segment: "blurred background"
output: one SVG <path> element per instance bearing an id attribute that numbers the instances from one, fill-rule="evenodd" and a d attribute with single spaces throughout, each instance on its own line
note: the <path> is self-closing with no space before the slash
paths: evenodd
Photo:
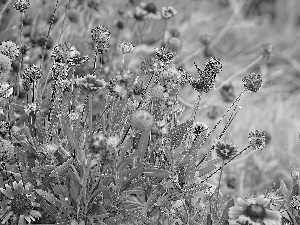
<path id="1" fill-rule="evenodd" d="M 15 11 L 10 0 L 0 0 L 0 42 L 10 40 L 19 44 L 20 39 L 30 46 L 30 51 L 24 59 L 23 66 L 25 68 L 32 64 L 40 65 L 42 57 L 42 48 L 45 43 L 52 16 L 57 1 L 58 7 L 52 21 L 43 68 L 46 74 L 51 65 L 50 52 L 55 45 L 67 41 L 75 45 L 82 55 L 89 55 L 90 61 L 85 66 L 76 69 L 75 75 L 81 76 L 92 72 L 94 55 L 92 49 L 90 33 L 91 29 L 101 24 L 107 27 L 111 33 L 111 50 L 97 62 L 97 74 L 106 80 L 114 77 L 121 64 L 122 56 L 115 45 L 120 41 L 127 41 L 136 46 L 134 52 L 126 57 L 125 65 L 133 69 L 145 80 L 150 79 L 141 74 L 140 64 L 143 59 L 153 53 L 155 48 L 168 43 L 179 53 L 174 62 L 179 67 L 189 72 L 196 78 L 197 72 L 194 62 L 202 69 L 208 57 L 215 56 L 223 63 L 223 70 L 220 74 L 216 83 L 216 89 L 203 96 L 196 121 L 207 123 L 211 129 L 243 89 L 242 79 L 247 73 L 255 72 L 261 75 L 263 80 L 262 88 L 256 93 L 246 92 L 243 96 L 240 104 L 242 108 L 222 139 L 238 144 L 242 150 L 248 145 L 248 133 L 256 129 L 267 133 L 267 146 L 261 151 L 248 150 L 226 167 L 222 187 L 223 193 L 242 196 L 249 192 L 259 192 L 279 185 L 280 179 L 291 185 L 291 169 L 300 164 L 299 134 L 300 130 L 299 114 L 300 96 L 300 53 L 299 48 L 300 2 L 296 0 L 150 0 L 139 1 L 135 0 L 30 0 L 31 6 L 23 21 L 22 34 L 20 34 L 21 14 Z M 179 98 L 186 108 L 180 120 L 185 121 L 189 116 L 198 93 L 189 86 L 180 91 Z M 159 18 L 159 13 L 164 6 L 173 6 L 177 12 L 176 16 L 168 20 Z M 13 65 L 13 69 L 3 78 L 7 81 L 13 81 L 19 69 L 17 60 Z M 208 142 L 205 148 L 222 132 L 226 120 L 224 120 Z M 100 96 L 94 98 L 94 108 L 100 107 L 98 103 Z M 141 8 L 151 16 L 147 17 L 141 12 Z M 169 42 L 172 37 L 174 42 Z"/>

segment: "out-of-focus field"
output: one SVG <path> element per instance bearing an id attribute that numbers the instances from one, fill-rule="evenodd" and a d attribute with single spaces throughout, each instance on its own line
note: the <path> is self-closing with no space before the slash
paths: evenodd
<path id="1" fill-rule="evenodd" d="M 104 0 L 100 2 L 99 11 L 86 10 L 79 13 L 79 22 L 75 24 L 66 19 L 61 37 L 62 41 L 68 41 L 74 44 L 83 55 L 88 54 L 93 58 L 86 41 L 90 36 L 90 30 L 96 25 L 102 24 L 110 29 L 115 43 L 119 40 L 131 41 L 137 46 L 127 62 L 129 66 L 138 71 L 141 61 L 157 47 L 165 25 L 166 29 L 175 28 L 179 29 L 182 48 L 175 63 L 197 77 L 197 73 L 193 63 L 202 68 L 206 58 L 203 54 L 203 46 L 199 41 L 199 36 L 203 34 L 211 34 L 213 39 L 211 53 L 223 62 L 223 69 L 216 84 L 217 89 L 204 95 L 197 116 L 197 121 L 206 123 L 212 128 L 218 120 L 231 104 L 223 101 L 218 86 L 238 72 L 242 72 L 231 81 L 234 88 L 234 94 L 236 98 L 243 89 L 242 79 L 248 72 L 255 72 L 261 75 L 263 80 L 263 87 L 256 93 L 245 93 L 240 104 L 242 108 L 225 134 L 224 138 L 243 148 L 247 146 L 247 137 L 249 132 L 256 129 L 266 131 L 268 138 L 267 146 L 260 152 L 255 152 L 248 150 L 245 154 L 233 161 L 225 170 L 225 176 L 222 191 L 242 196 L 250 191 L 261 191 L 271 187 L 275 182 L 277 187 L 281 178 L 290 184 L 290 169 L 295 165 L 300 166 L 300 142 L 299 138 L 300 126 L 299 100 L 300 74 L 299 28 L 300 8 L 300 2 L 293 0 L 286 1 L 278 0 L 259 1 L 255 0 L 177 0 L 171 1 L 167 0 L 145 1 L 156 3 L 158 10 L 163 6 L 173 5 L 179 13 L 166 23 L 162 21 L 148 21 L 135 24 L 133 20 L 124 21 L 124 29 L 120 32 L 115 26 L 116 20 L 120 18 L 118 10 L 128 10 L 132 9 L 125 0 Z M 2 32 L 0 42 L 9 39 L 18 41 L 18 34 L 19 15 L 12 11 L 3 15 L 0 28 Z M 47 1 L 43 7 L 39 0 L 32 0 L 30 12 L 33 16 L 39 14 L 38 19 L 46 18 L 52 12 L 56 1 Z M 188 87 L 181 91 L 180 96 L 187 106 L 184 115 L 180 118 L 183 122 L 191 114 L 191 107 L 197 97 L 197 92 Z M 61 25 L 64 20 L 64 9 L 68 1 L 59 1 L 58 16 L 58 25 L 54 26 L 50 34 L 53 40 L 53 48 L 58 40 Z M 243 72 L 243 69 L 261 56 L 261 43 L 271 43 L 274 48 L 274 56 L 268 61 L 263 59 Z M 112 56 L 112 69 L 120 65 L 121 54 L 116 52 Z M 47 31 L 48 25 L 41 22 L 36 24 L 35 30 Z M 215 105 L 216 118 L 212 119 L 207 115 Z M 213 138 L 221 132 L 225 124 L 226 119 L 217 130 Z M 238 183 L 237 189 L 230 189 L 233 181 Z M 94 104 L 97 110 L 97 100 Z M 102 73 L 106 72 L 103 66 Z"/>

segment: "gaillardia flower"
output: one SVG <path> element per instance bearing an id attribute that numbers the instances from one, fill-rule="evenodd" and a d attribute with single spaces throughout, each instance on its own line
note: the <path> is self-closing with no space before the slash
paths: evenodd
<path id="1" fill-rule="evenodd" d="M 217 140 L 216 139 L 214 146 L 214 148 L 218 157 L 219 157 L 223 160 L 227 160 L 233 157 L 237 152 L 238 147 L 229 143 L 223 141 Z"/>
<path id="2" fill-rule="evenodd" d="M 261 87 L 262 80 L 260 75 L 253 72 L 248 74 L 242 79 L 242 81 L 244 84 L 245 89 L 248 91 L 257 92 Z"/>
<path id="3" fill-rule="evenodd" d="M 10 218 L 18 219 L 18 225 L 26 225 L 26 220 L 30 223 L 36 219 L 34 218 L 38 218 L 42 216 L 41 213 L 33 209 L 33 207 L 39 207 L 39 204 L 35 202 L 35 199 L 32 193 L 34 187 L 28 183 L 24 188 L 22 180 L 18 184 L 15 180 L 13 183 L 13 188 L 7 184 L 5 185 L 6 189 L 0 187 L 0 191 L 5 195 L 5 197 L 1 204 L 2 209 L 0 216 L 1 221 L 2 219 L 2 224 L 6 223 Z"/>
<path id="4" fill-rule="evenodd" d="M 237 204 L 229 208 L 229 213 L 228 211 L 229 219 L 229 224 L 232 225 L 251 225 L 280 225 L 281 223 L 281 216 L 279 211 L 274 211 L 267 208 L 268 203 L 269 205 L 270 199 L 266 198 L 264 198 L 264 195 L 260 195 L 253 201 L 248 203 L 241 198 L 237 198 Z"/>
<path id="5" fill-rule="evenodd" d="M 249 143 L 253 148 L 255 150 L 261 150 L 265 147 L 266 141 L 266 136 L 264 132 L 260 132 L 257 130 L 253 131 L 251 131 L 248 136 L 249 142 Z"/>

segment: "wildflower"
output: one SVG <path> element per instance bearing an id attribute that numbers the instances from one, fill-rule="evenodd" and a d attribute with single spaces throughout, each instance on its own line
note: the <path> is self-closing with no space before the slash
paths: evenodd
<path id="1" fill-rule="evenodd" d="M 228 84 L 223 85 L 220 90 L 220 93 L 222 98 L 224 102 L 233 102 L 235 99 L 236 98 L 234 90 L 234 85 L 233 87 L 232 83 L 228 83 Z"/>
<path id="2" fill-rule="evenodd" d="M 38 218 L 42 216 L 41 213 L 33 209 L 33 207 L 39 207 L 39 204 L 35 202 L 35 198 L 32 192 L 34 187 L 29 183 L 27 183 L 25 188 L 22 181 L 17 182 L 15 180 L 13 183 L 13 188 L 9 185 L 5 185 L 6 188 L 0 188 L 0 190 L 4 195 L 6 197 L 1 204 L 4 208 L 4 212 L 0 217 L 2 220 L 2 224 L 4 224 L 12 217 L 17 218 L 19 224 L 26 224 L 25 220 L 30 223 L 36 219 L 34 218 Z"/>
<path id="3" fill-rule="evenodd" d="M 142 61 L 141 66 L 141 68 L 146 75 L 152 75 L 156 72 L 157 72 L 160 66 L 159 67 L 159 63 L 158 60 L 152 57 L 147 57 Z"/>
<path id="4" fill-rule="evenodd" d="M 131 125 L 135 128 L 140 131 L 150 131 L 152 128 L 154 124 L 154 120 L 153 116 L 147 111 L 145 110 L 137 110 L 132 114 L 131 119 Z"/>
<path id="5" fill-rule="evenodd" d="M 109 43 L 110 35 L 110 31 L 105 27 L 101 25 L 100 25 L 95 28 L 92 29 L 91 34 L 92 39 L 94 43 L 94 49 L 97 55 L 98 54 L 108 53 L 110 47 Z"/>
<path id="6" fill-rule="evenodd" d="M 157 48 L 155 49 L 155 53 L 154 53 L 156 57 L 157 57 L 160 62 L 168 64 L 172 62 L 172 61 L 175 56 L 175 54 L 173 53 L 169 53 L 165 51 L 167 50 L 163 47 L 159 48 L 159 49 Z"/>
<path id="7" fill-rule="evenodd" d="M 69 65 L 75 66 L 79 66 L 85 63 L 89 60 L 89 57 L 87 56 L 81 57 L 79 52 L 74 45 L 67 42 L 66 43 L 60 44 L 54 48 L 51 52 L 51 57 L 54 61 L 56 63 L 65 63 Z"/>
<path id="8" fill-rule="evenodd" d="M 73 9 L 69 11 L 68 14 L 68 19 L 73 23 L 78 23 L 80 14 L 78 14 L 80 13 L 76 10 Z"/>
<path id="9" fill-rule="evenodd" d="M 20 13 L 24 13 L 29 9 L 30 5 L 30 0 L 15 0 L 14 4 L 14 8 L 18 11 L 22 12 Z"/>
<path id="10" fill-rule="evenodd" d="M 300 194 L 294 194 L 291 199 L 291 203 L 290 204 L 292 208 L 296 210 L 300 210 Z"/>
<path id="11" fill-rule="evenodd" d="M 0 134 L 3 136 L 7 135 L 5 134 L 9 132 L 10 128 L 10 122 L 6 121 L 0 121 Z"/>
<path id="12" fill-rule="evenodd" d="M 106 150 L 107 146 L 106 140 L 105 136 L 101 133 L 94 133 L 90 139 L 89 146 L 90 152 L 97 154 L 102 152 Z"/>
<path id="13" fill-rule="evenodd" d="M 167 41 L 166 46 L 166 47 L 170 53 L 171 52 L 177 53 L 181 50 L 182 44 L 180 39 L 176 37 L 172 37 Z"/>
<path id="14" fill-rule="evenodd" d="M 210 44 L 212 40 L 212 36 L 208 34 L 201 34 L 199 38 L 199 42 L 203 45 L 206 46 Z"/>
<path id="15" fill-rule="evenodd" d="M 152 87 L 148 94 L 148 97 L 154 101 L 160 101 L 164 100 L 164 92 L 165 90 L 163 86 L 161 85 L 154 85 L 156 86 Z"/>
<path id="16" fill-rule="evenodd" d="M 53 80 L 57 81 L 58 80 L 63 80 L 67 78 L 68 77 L 68 73 L 69 69 L 70 69 L 68 65 L 63 63 L 54 63 L 51 68 L 50 71 L 51 77 L 52 75 Z"/>
<path id="17" fill-rule="evenodd" d="M 33 111 L 36 111 L 38 107 L 36 103 L 32 103 L 28 104 L 28 105 L 24 107 L 24 112 L 25 110 L 26 114 L 28 114 Z"/>
<path id="18" fill-rule="evenodd" d="M 209 128 L 207 124 L 203 123 L 202 123 L 197 122 L 193 124 L 193 127 L 192 132 L 196 135 L 198 135 L 196 136 L 200 135 L 206 136 L 207 133 Z"/>
<path id="19" fill-rule="evenodd" d="M 10 58 L 11 61 L 17 60 L 16 59 L 19 55 L 19 49 L 18 47 L 14 42 L 10 41 L 4 41 L 6 42 L 2 42 L 0 46 L 0 53 L 1 53 L 6 56 Z"/>
<path id="20" fill-rule="evenodd" d="M 251 131 L 248 136 L 249 142 L 251 146 L 252 146 L 254 150 L 262 150 L 264 147 L 266 143 L 266 137 L 264 132 L 260 132 L 257 130 L 253 131 Z"/>
<path id="21" fill-rule="evenodd" d="M 9 57 L 7 57 L 7 56 L 0 53 L 0 75 L 7 73 L 11 68 L 12 63 Z"/>
<path id="22" fill-rule="evenodd" d="M 237 200 L 237 204 L 229 208 L 229 213 L 228 211 L 229 219 L 229 225 L 247 224 L 260 225 L 258 224 L 273 225 L 280 225 L 281 223 L 281 216 L 279 211 L 274 211 L 266 208 L 270 201 L 270 199 L 264 198 L 264 195 L 260 195 L 254 201 L 246 203 L 240 196 Z"/>
<path id="23" fill-rule="evenodd" d="M 145 86 L 144 82 L 139 79 L 135 81 L 133 85 L 133 94 L 136 95 L 142 95 L 144 94 L 146 89 L 146 84 Z"/>
<path id="24" fill-rule="evenodd" d="M 261 48 L 262 56 L 268 60 L 270 58 L 274 55 L 273 52 L 274 51 L 273 46 L 269 43 L 263 43 L 261 46 Z"/>
<path id="25" fill-rule="evenodd" d="M 13 144 L 9 141 L 5 139 L 1 138 L 0 141 L 0 151 L 1 157 L 5 156 L 5 158 L 9 158 L 8 159 L 14 156 L 14 152 L 15 148 Z"/>
<path id="26" fill-rule="evenodd" d="M 117 136 L 110 136 L 112 137 L 108 137 L 106 140 L 107 145 L 112 147 L 115 148 L 118 144 L 120 140 L 121 139 Z"/>
<path id="27" fill-rule="evenodd" d="M 21 49 L 21 53 L 23 56 L 27 54 L 30 49 L 30 46 L 26 44 L 22 44 Z"/>
<path id="28" fill-rule="evenodd" d="M 77 86 L 81 88 L 81 90 L 82 90 L 89 93 L 95 94 L 102 90 L 108 84 L 102 79 L 97 79 L 96 76 L 94 76 L 89 74 L 82 78 L 77 78 L 75 81 L 75 86 Z"/>
<path id="29" fill-rule="evenodd" d="M 218 140 L 216 140 L 214 144 L 214 148 L 218 157 L 219 157 L 223 160 L 227 160 L 233 157 L 237 152 L 238 147 L 235 145 L 230 144 L 226 142 Z"/>
<path id="30" fill-rule="evenodd" d="M 168 19 L 169 19 L 176 15 L 177 13 L 176 9 L 172 6 L 167 6 L 169 7 L 162 7 L 161 10 L 161 14 L 163 18 Z"/>
<path id="31" fill-rule="evenodd" d="M 32 83 L 37 80 L 41 78 L 43 76 L 42 72 L 39 67 L 35 66 L 36 65 L 31 65 L 31 66 L 24 70 L 23 75 L 22 73 L 22 78 L 27 80 L 31 83 Z"/>
<path id="32" fill-rule="evenodd" d="M 120 49 L 118 50 L 122 52 L 122 54 L 126 54 L 131 53 L 134 49 L 135 47 L 130 43 L 128 43 L 124 41 L 123 42 L 119 42 L 117 46 L 118 49 Z"/>
<path id="33" fill-rule="evenodd" d="M 261 86 L 262 80 L 260 75 L 253 72 L 248 74 L 241 80 L 244 82 L 244 87 L 245 87 L 247 91 L 257 92 L 260 88 Z"/>
<path id="34" fill-rule="evenodd" d="M 11 87 L 9 83 L 5 82 L 5 83 L 0 84 L 0 100 L 3 100 L 4 98 L 8 98 L 12 95 L 13 91 L 13 87 Z"/>
<path id="35" fill-rule="evenodd" d="M 205 62 L 205 67 L 203 71 L 195 64 L 195 66 L 199 75 L 199 79 L 197 80 L 191 79 L 191 84 L 193 88 L 199 92 L 203 92 L 207 93 L 210 89 L 214 88 L 215 83 L 216 75 L 222 71 L 222 65 L 220 61 L 214 57 L 211 57 L 210 59 Z"/>

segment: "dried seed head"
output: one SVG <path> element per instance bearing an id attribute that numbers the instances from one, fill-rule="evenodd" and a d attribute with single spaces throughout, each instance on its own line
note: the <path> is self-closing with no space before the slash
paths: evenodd
<path id="1" fill-rule="evenodd" d="M 169 7 L 162 7 L 161 10 L 161 16 L 166 19 L 170 19 L 171 18 L 177 14 L 177 10 L 172 6 L 167 6 Z"/>
<path id="2" fill-rule="evenodd" d="M 1 53 L 6 56 L 10 58 L 11 61 L 17 60 L 16 59 L 19 55 L 19 48 L 14 42 L 10 41 L 4 41 L 6 42 L 2 42 L 0 46 L 0 53 Z"/>
<path id="3" fill-rule="evenodd" d="M 251 131 L 248 136 L 249 142 L 251 146 L 252 146 L 254 150 L 261 150 L 265 147 L 266 141 L 266 136 L 264 132 L 260 132 L 257 130 L 253 131 Z"/>
<path id="4" fill-rule="evenodd" d="M 247 91 L 257 92 L 261 87 L 262 80 L 260 75 L 253 72 L 248 74 L 242 79 L 243 84 L 244 82 L 244 87 L 245 87 Z"/>
<path id="5" fill-rule="evenodd" d="M 23 74 L 22 75 L 22 79 L 26 79 L 27 80 L 31 83 L 32 83 L 37 80 L 41 78 L 43 76 L 42 72 L 39 67 L 35 66 L 36 65 L 31 65 L 31 66 L 24 70 Z"/>
<path id="6" fill-rule="evenodd" d="M 148 94 L 148 95 L 152 101 L 160 101 L 164 100 L 164 94 L 165 88 L 161 85 L 154 85 L 156 86 L 152 87 Z"/>
<path id="7" fill-rule="evenodd" d="M 156 72 L 157 72 L 160 67 L 160 64 L 158 60 L 153 57 L 147 57 L 142 61 L 141 66 L 141 68 L 146 75 L 152 75 Z"/>
<path id="8" fill-rule="evenodd" d="M 137 110 L 132 114 L 131 119 L 131 125 L 136 129 L 140 131 L 150 131 L 152 128 L 154 124 L 154 119 L 153 117 L 148 111 L 144 110 Z"/>
<path id="9" fill-rule="evenodd" d="M 94 49 L 97 54 L 101 54 L 106 53 L 108 52 L 110 47 L 109 43 L 110 35 L 110 31 L 105 27 L 101 25 L 100 25 L 95 28 L 92 29 L 91 34 L 92 39 L 94 43 Z"/>
<path id="10" fill-rule="evenodd" d="M 128 43 L 124 41 L 123 42 L 119 42 L 117 46 L 117 47 L 122 54 L 126 54 L 131 53 L 134 49 L 135 47 L 130 43 Z"/>
<path id="11" fill-rule="evenodd" d="M 30 6 L 30 1 L 28 0 L 15 0 L 14 4 L 14 8 L 18 11 L 21 11 L 19 12 L 23 13 L 27 12 Z"/>
<path id="12" fill-rule="evenodd" d="M 30 46 L 26 44 L 22 44 L 21 49 L 21 53 L 23 56 L 27 54 L 30 49 Z"/>
<path id="13" fill-rule="evenodd" d="M 164 47 L 160 47 L 162 48 L 157 48 L 155 49 L 155 53 L 154 53 L 156 57 L 157 57 L 159 61 L 166 64 L 170 64 L 175 56 L 175 54 L 173 53 L 168 53 Z"/>

